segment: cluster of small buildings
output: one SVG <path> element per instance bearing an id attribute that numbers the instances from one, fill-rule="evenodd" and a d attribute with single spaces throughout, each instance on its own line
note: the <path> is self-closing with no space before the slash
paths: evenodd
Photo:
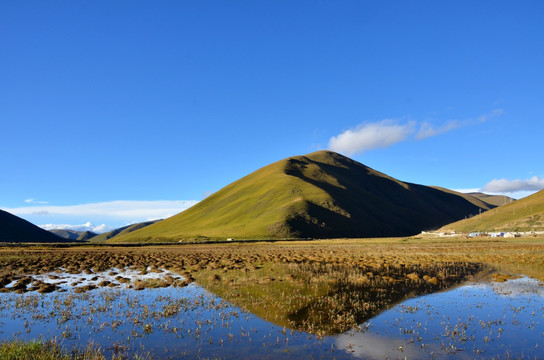
<path id="1" fill-rule="evenodd" d="M 468 235 L 471 237 L 488 236 L 493 238 L 498 237 L 503 237 L 507 238 L 520 237 L 521 235 L 520 233 L 516 232 L 492 232 L 488 233 L 482 232 L 473 232 Z"/>
<path id="2" fill-rule="evenodd" d="M 528 231 L 524 232 L 473 232 L 468 235 L 471 237 L 485 236 L 494 237 L 502 237 L 506 238 L 523 237 L 539 235 L 544 235 L 544 231 Z"/>
<path id="3" fill-rule="evenodd" d="M 490 237 L 495 238 L 499 237 L 510 238 L 525 236 L 528 236 L 536 234 L 544 234 L 544 232 L 472 232 L 468 234 L 464 233 L 457 233 L 454 231 L 436 233 L 438 232 L 432 232 L 422 231 L 422 234 L 426 234 L 431 235 L 443 237 L 456 237 L 460 236 L 479 237 Z"/>

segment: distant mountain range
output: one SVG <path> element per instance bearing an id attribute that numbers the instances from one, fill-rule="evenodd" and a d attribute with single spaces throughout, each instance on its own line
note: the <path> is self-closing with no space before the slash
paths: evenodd
<path id="1" fill-rule="evenodd" d="M 25 220 L 2 210 L 0 210 L 0 242 L 5 242 L 24 243 L 28 242 L 51 243 L 66 242 L 67 240 L 43 229 Z"/>
<path id="2" fill-rule="evenodd" d="M 508 201 L 506 204 L 484 213 L 444 226 L 441 230 L 446 231 L 452 231 L 468 233 L 469 232 L 498 232 L 517 231 L 521 232 L 540 231 L 544 231 L 544 189 L 532 195 L 512 202 Z"/>
<path id="3" fill-rule="evenodd" d="M 90 231 L 77 231 L 69 229 L 55 229 L 47 231 L 21 218 L 0 209 L 0 242 L 17 243 L 50 243 L 73 242 L 103 242 L 119 234 L 126 234 L 154 223 L 157 221 L 151 221 L 134 224 L 117 229 L 107 233 L 98 234 Z"/>
<path id="4" fill-rule="evenodd" d="M 64 238 L 69 240 L 80 241 L 86 241 L 98 235 L 99 234 L 89 231 L 78 231 L 66 229 L 52 229 L 54 230 L 49 230 L 49 231 L 62 238 Z"/>
<path id="5" fill-rule="evenodd" d="M 127 234 L 145 227 L 155 223 L 160 220 L 154 220 L 156 221 L 151 221 L 138 223 L 119 228 L 106 233 L 103 233 L 93 237 L 89 240 L 92 242 L 103 242 L 114 237 L 118 235 L 122 235 Z"/>
<path id="6" fill-rule="evenodd" d="M 490 209 L 495 206 L 473 196 L 445 189 L 414 184 L 400 181 L 370 168 L 345 156 L 329 151 L 320 151 L 308 155 L 291 157 L 266 166 L 218 191 L 192 207 L 172 217 L 130 233 L 120 234 L 107 241 L 114 242 L 148 242 L 191 241 L 202 239 L 236 238 L 245 239 L 317 238 L 407 236 L 416 234 L 424 230 L 435 229 L 447 224 Z"/>
<path id="7" fill-rule="evenodd" d="M 467 194 L 470 195 L 479 199 L 489 204 L 496 206 L 501 206 L 514 201 L 516 200 L 512 198 L 507 196 L 501 195 L 491 195 L 479 192 L 473 192 Z"/>

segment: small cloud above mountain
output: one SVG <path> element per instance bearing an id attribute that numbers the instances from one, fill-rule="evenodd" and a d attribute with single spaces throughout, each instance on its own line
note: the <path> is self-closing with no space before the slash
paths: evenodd
<path id="1" fill-rule="evenodd" d="M 441 125 L 437 125 L 427 121 L 402 120 L 398 119 L 386 119 L 375 122 L 365 122 L 343 132 L 336 136 L 330 138 L 328 146 L 330 150 L 344 154 L 348 156 L 380 148 L 386 148 L 398 143 L 410 140 L 414 140 L 418 141 L 452 131 L 456 129 L 481 123 L 502 115 L 503 109 L 494 109 L 488 113 L 475 117 L 462 120 L 449 120 Z"/>
<path id="2" fill-rule="evenodd" d="M 501 193 L 510 193 L 526 191 L 538 191 L 544 189 L 544 179 L 537 176 L 533 176 L 532 178 L 524 180 L 518 179 L 513 180 L 503 179 L 495 179 L 491 181 L 482 188 L 483 191 Z"/>
<path id="3" fill-rule="evenodd" d="M 352 129 L 347 130 L 337 136 L 333 136 L 329 142 L 329 148 L 330 150 L 349 155 L 379 148 L 386 148 L 392 145 L 406 140 L 414 131 L 415 123 L 411 122 L 403 124 L 396 120 L 387 119 L 374 123 L 364 123 L 359 125 Z"/>

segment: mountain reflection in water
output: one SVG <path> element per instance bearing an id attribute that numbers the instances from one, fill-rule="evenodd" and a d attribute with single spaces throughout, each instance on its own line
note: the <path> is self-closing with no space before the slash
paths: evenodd
<path id="1" fill-rule="evenodd" d="M 406 300 L 351 329 L 336 335 L 312 335 L 305 331 L 291 329 L 269 322 L 226 301 L 194 284 L 181 288 L 167 288 L 136 290 L 103 288 L 80 294 L 71 292 L 44 294 L 29 293 L 21 294 L 8 293 L 0 294 L 0 322 L 2 326 L 1 340 L 55 339 L 63 348 L 84 347 L 91 342 L 105 349 L 107 354 L 144 355 L 148 352 L 159 358 L 171 358 L 176 359 L 202 357 L 222 358 L 285 359 L 302 357 L 348 359 L 444 358 L 454 354 L 459 358 L 486 358 L 507 356 L 532 358 L 539 357 L 544 327 L 544 297 L 542 284 L 526 277 L 501 283 L 473 282 L 448 290 Z"/>
<path id="2" fill-rule="evenodd" d="M 371 266 L 349 266 L 324 263 L 296 263 L 267 269 L 265 274 L 277 274 L 258 277 L 248 276 L 239 272 L 229 272 L 206 279 L 201 282 L 207 289 L 234 304 L 278 325 L 323 336 L 342 333 L 364 322 L 384 310 L 405 299 L 444 290 L 461 283 L 484 271 L 485 267 L 481 264 L 461 262 L 462 263 L 412 264 L 402 264 Z"/>

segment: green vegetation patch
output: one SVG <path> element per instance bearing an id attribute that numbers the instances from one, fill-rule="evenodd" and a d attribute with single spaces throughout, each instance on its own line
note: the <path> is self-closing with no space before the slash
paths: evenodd
<path id="1" fill-rule="evenodd" d="M 0 343 L 0 359 L 5 360 L 104 360 L 109 359 L 116 360 L 127 359 L 126 357 L 116 356 L 106 357 L 100 348 L 90 346 L 84 350 L 76 350 L 68 351 L 64 350 L 54 341 L 43 342 L 33 341 L 24 342 L 20 341 L 10 341 Z M 143 360 L 144 358 L 135 355 L 132 360 Z"/>

